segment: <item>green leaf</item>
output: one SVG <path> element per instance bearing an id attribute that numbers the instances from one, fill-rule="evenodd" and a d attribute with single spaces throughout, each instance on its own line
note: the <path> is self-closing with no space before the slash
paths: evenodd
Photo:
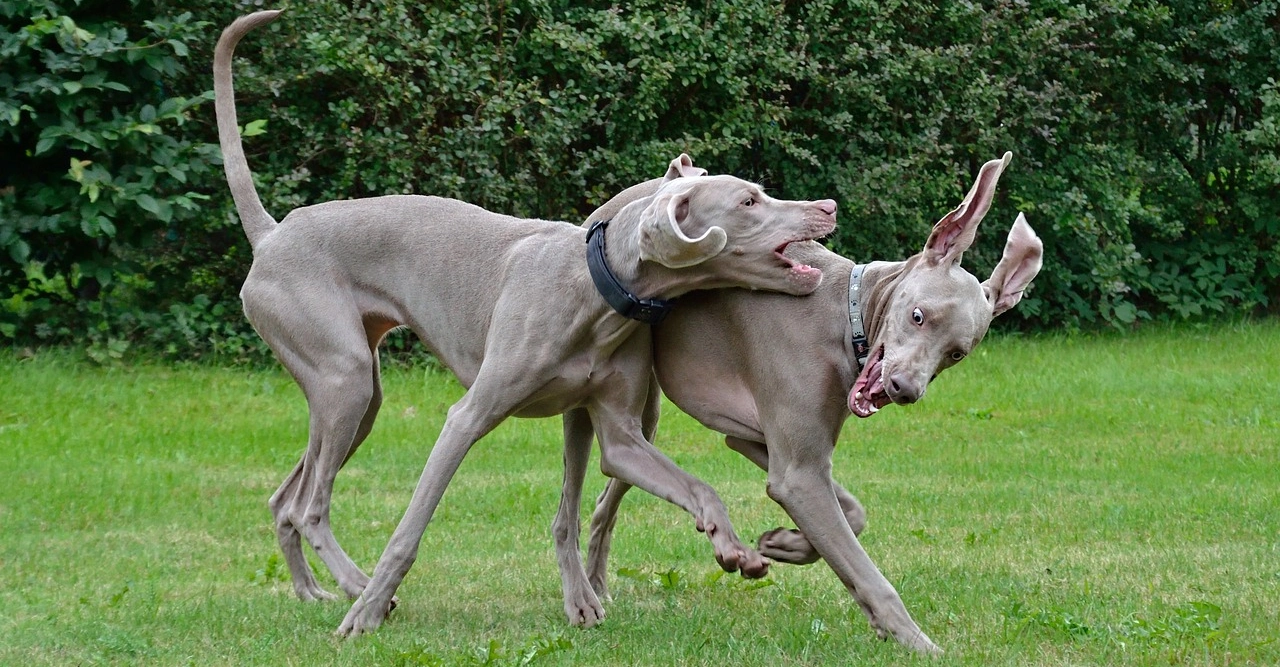
<path id="1" fill-rule="evenodd" d="M 265 134 L 266 130 L 265 129 L 268 121 L 265 119 L 258 119 L 250 122 L 246 125 L 241 133 L 242 137 L 250 137 Z"/>
<path id="2" fill-rule="evenodd" d="M 55 145 L 58 140 L 54 137 L 44 137 L 38 141 L 34 154 L 35 155 L 39 155 L 47 151 Z"/>
<path id="3" fill-rule="evenodd" d="M 188 48 L 185 43 L 177 40 L 171 40 L 170 43 L 175 54 L 180 57 L 185 57 L 189 54 Z"/>
<path id="4" fill-rule="evenodd" d="M 16 262 L 21 264 L 26 262 L 30 255 L 30 246 L 26 241 L 18 240 L 10 246 L 9 252 L 12 259 Z"/>
<path id="5" fill-rule="evenodd" d="M 139 207 L 158 216 L 160 212 L 160 204 L 155 198 L 147 194 L 139 194 L 135 200 Z"/>
<path id="6" fill-rule="evenodd" d="M 83 89 L 83 85 L 77 81 L 65 81 L 62 85 L 65 90 L 69 93 L 73 94 L 78 92 Z"/>
<path id="7" fill-rule="evenodd" d="M 82 183 L 84 179 L 84 168 L 92 164 L 92 161 L 88 160 L 82 160 L 72 157 L 70 160 L 69 174 L 72 180 L 78 183 Z"/>

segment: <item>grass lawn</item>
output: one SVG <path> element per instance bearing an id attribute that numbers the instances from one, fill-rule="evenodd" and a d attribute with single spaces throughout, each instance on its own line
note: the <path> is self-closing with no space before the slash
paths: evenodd
<path id="1" fill-rule="evenodd" d="M 962 365 L 940 377 L 922 403 L 847 424 L 835 461 L 837 477 L 864 501 L 870 520 L 862 541 L 924 630 L 948 653 L 936 663 L 914 658 L 898 645 L 879 641 L 827 566 L 775 566 L 762 585 L 718 574 L 709 544 L 680 510 L 637 491 L 629 495 L 617 525 L 606 623 L 585 632 L 565 624 L 549 529 L 556 506 L 561 465 L 559 420 L 510 420 L 475 447 L 445 496 L 390 620 L 374 635 L 341 642 L 331 634 L 350 607 L 346 602 L 304 604 L 295 600 L 276 546 L 266 500 L 303 451 L 307 418 L 301 393 L 282 370 L 143 365 L 102 369 L 54 352 L 0 358 L 0 665 L 136 664 L 299 665 L 357 664 L 729 665 L 1280 665 L 1280 322 L 1173 329 L 1154 328 L 1129 336 L 993 337 Z M 448 405 L 462 394 L 453 378 L 432 370 L 391 368 L 386 371 L 387 401 L 371 438 L 337 479 L 334 531 L 357 562 L 370 571 L 410 496 Z M 744 539 L 788 521 L 764 493 L 764 475 L 668 404 L 658 446 L 721 493 Z M 590 476 L 585 514 L 604 481 Z"/>

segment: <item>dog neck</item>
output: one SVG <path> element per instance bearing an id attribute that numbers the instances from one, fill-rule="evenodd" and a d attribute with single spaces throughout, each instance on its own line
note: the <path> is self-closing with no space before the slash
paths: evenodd
<path id="1" fill-rule="evenodd" d="M 592 225 L 587 234 L 587 264 L 593 282 L 597 290 L 614 311 L 628 318 L 650 325 L 656 325 L 666 317 L 674 306 L 674 301 L 661 299 L 641 299 L 627 289 L 610 267 L 607 255 L 606 233 L 610 220 L 603 220 Z"/>
<path id="2" fill-rule="evenodd" d="M 862 301 L 863 324 L 870 350 L 874 350 L 881 340 L 891 295 L 909 272 L 909 270 L 918 260 L 914 257 L 905 261 L 891 262 L 871 262 L 866 265 L 863 272 L 860 289 Z"/>
<path id="3" fill-rule="evenodd" d="M 669 300 L 694 290 L 722 287 L 726 284 L 701 267 L 673 269 L 653 261 L 642 259 L 639 228 L 630 211 L 623 211 L 609 223 L 607 245 L 605 252 L 607 263 L 617 280 L 635 297 L 642 300 Z"/>

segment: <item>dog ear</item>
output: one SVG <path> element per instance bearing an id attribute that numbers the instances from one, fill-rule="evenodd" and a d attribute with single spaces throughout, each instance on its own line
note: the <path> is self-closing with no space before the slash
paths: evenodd
<path id="1" fill-rule="evenodd" d="M 681 227 L 690 217 L 691 193 L 687 188 L 679 192 L 658 194 L 642 214 L 640 225 L 640 253 L 643 260 L 656 262 L 669 268 L 678 269 L 698 264 L 718 254 L 727 245 L 727 233 L 719 226 L 710 226 L 700 237 L 690 238 Z"/>
<path id="2" fill-rule="evenodd" d="M 694 167 L 691 158 L 686 154 L 683 153 L 671 162 L 662 182 L 664 183 L 678 178 L 703 176 L 709 173 L 704 169 Z"/>
<path id="3" fill-rule="evenodd" d="M 1015 306 L 1021 299 L 1025 289 L 1038 273 L 1042 265 L 1043 251 L 1043 244 L 1026 221 L 1024 214 L 1020 212 L 1008 236 L 1002 258 L 993 271 L 991 277 L 981 285 L 995 317 Z"/>
<path id="4" fill-rule="evenodd" d="M 924 254 L 931 264 L 938 265 L 947 262 L 958 263 L 964 251 L 972 245 L 978 225 L 989 210 L 999 177 L 1012 158 L 1012 152 L 1006 152 L 1002 159 L 989 161 L 983 165 L 975 182 L 961 204 L 936 223 L 925 245 Z"/>

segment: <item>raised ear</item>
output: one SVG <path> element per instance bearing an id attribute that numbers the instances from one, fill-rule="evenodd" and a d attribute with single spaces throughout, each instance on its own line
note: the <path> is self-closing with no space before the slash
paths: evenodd
<path id="1" fill-rule="evenodd" d="M 727 234 L 721 227 L 711 226 L 699 238 L 692 238 L 686 235 L 681 227 L 690 217 L 691 193 L 687 190 L 682 192 L 658 194 L 642 214 L 640 222 L 640 253 L 643 260 L 656 262 L 670 268 L 676 269 L 696 265 L 718 254 L 727 244 Z"/>
<path id="2" fill-rule="evenodd" d="M 933 264 L 948 262 L 956 263 L 960 261 L 963 252 L 969 248 L 973 242 L 977 228 L 990 207 L 999 177 L 1012 158 L 1012 152 L 1006 152 L 1001 159 L 989 161 L 983 165 L 977 179 L 960 205 L 936 223 L 924 248 L 925 257 Z"/>
<path id="3" fill-rule="evenodd" d="M 1013 307 L 1021 300 L 1023 292 L 1038 273 L 1042 265 L 1043 251 L 1043 244 L 1026 221 L 1024 214 L 1020 212 L 1008 236 L 1002 258 L 993 271 L 991 277 L 981 285 L 992 308 L 994 318 Z"/>
<path id="4" fill-rule="evenodd" d="M 709 173 L 704 169 L 694 167 L 691 158 L 686 154 L 682 154 L 671 162 L 663 180 L 664 183 L 678 178 L 703 176 Z"/>

